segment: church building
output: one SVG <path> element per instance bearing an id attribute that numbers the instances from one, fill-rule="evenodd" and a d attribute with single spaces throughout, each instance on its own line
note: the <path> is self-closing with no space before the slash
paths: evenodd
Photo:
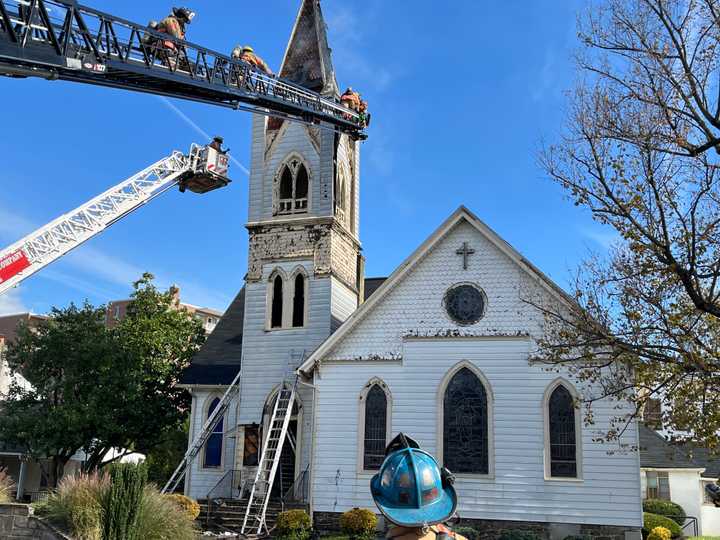
<path id="1" fill-rule="evenodd" d="M 192 392 L 190 440 L 194 439 L 240 370 L 239 393 L 186 474 L 185 492 L 194 499 L 238 498 L 252 486 L 277 394 L 283 380 L 297 379 L 297 395 L 273 488 L 276 498 L 306 505 L 318 528 L 336 528 L 342 512 L 357 506 L 376 510 L 370 494 L 369 481 L 381 465 L 386 444 L 400 431 L 411 436 L 456 475 L 460 518 L 492 536 L 506 529 L 532 530 L 551 540 L 574 535 L 615 540 L 638 539 L 642 520 L 638 454 L 595 439 L 618 413 L 616 401 L 602 400 L 593 404 L 594 424 L 586 425 L 578 402 L 598 390 L 530 361 L 537 337 L 542 335 L 544 316 L 528 299 L 560 303 L 570 301 L 562 290 L 465 207 L 459 208 L 387 278 L 365 278 L 360 239 L 360 143 L 329 129 L 255 115 L 253 120 L 248 219 L 249 253 L 245 284 L 183 376 L 181 383 Z M 279 75 L 332 98 L 339 94 L 319 0 L 303 0 Z M 620 440 L 630 449 L 638 444 L 635 425 Z"/>

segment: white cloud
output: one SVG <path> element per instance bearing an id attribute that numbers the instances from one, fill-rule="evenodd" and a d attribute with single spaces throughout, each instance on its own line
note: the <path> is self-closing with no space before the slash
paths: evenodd
<path id="1" fill-rule="evenodd" d="M 24 303 L 21 297 L 21 292 L 19 287 L 17 287 L 9 290 L 0 296 L 0 316 L 5 315 L 26 312 L 29 310 Z"/>
<path id="2" fill-rule="evenodd" d="M 619 243 L 621 239 L 620 235 L 615 230 L 607 230 L 601 231 L 589 229 L 584 229 L 580 232 L 586 237 L 592 240 L 605 249 L 609 249 Z"/>

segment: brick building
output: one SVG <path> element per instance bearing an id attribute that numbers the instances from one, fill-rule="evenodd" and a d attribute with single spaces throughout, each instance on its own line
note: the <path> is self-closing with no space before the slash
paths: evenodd
<path id="1" fill-rule="evenodd" d="M 240 371 L 239 397 L 225 413 L 186 475 L 185 492 L 197 499 L 238 497 L 252 484 L 278 390 L 287 373 L 297 370 L 300 381 L 289 427 L 292 443 L 284 445 L 274 488 L 277 497 L 298 499 L 309 507 L 318 528 L 337 528 L 340 513 L 356 506 L 374 508 L 368 484 L 381 464 L 385 445 L 400 430 L 410 435 L 458 475 L 459 515 L 483 528 L 491 539 L 505 529 L 531 529 L 552 540 L 572 535 L 609 539 L 636 538 L 642 522 L 638 456 L 631 452 L 610 454 L 594 437 L 618 413 L 617 404 L 603 399 L 594 406 L 595 426 L 585 426 L 574 403 L 597 389 L 574 383 L 568 373 L 551 373 L 528 361 L 535 341 L 542 334 L 543 314 L 525 300 L 529 298 L 562 304 L 568 296 L 467 209 L 460 207 L 388 278 L 366 279 L 359 235 L 360 144 L 328 129 L 255 116 L 253 120 L 248 218 L 249 254 L 245 284 L 181 380 L 192 393 L 191 440 L 196 436 L 232 380 Z M 281 76 L 331 97 L 339 95 L 319 0 L 303 0 L 280 71 Z M 630 429 L 621 441 L 631 446 L 637 443 L 637 431 Z"/>

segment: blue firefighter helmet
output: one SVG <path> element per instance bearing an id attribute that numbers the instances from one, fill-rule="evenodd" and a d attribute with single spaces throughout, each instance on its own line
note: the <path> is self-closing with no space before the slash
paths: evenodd
<path id="1" fill-rule="evenodd" d="M 416 442 L 401 433 L 388 445 L 385 459 L 379 472 L 371 479 L 371 493 L 376 504 L 383 515 L 394 524 L 407 527 L 420 527 L 432 525 L 446 521 L 454 514 L 457 506 L 457 498 L 453 483 L 453 476 L 445 469 L 441 469 L 433 456 L 419 448 Z"/>

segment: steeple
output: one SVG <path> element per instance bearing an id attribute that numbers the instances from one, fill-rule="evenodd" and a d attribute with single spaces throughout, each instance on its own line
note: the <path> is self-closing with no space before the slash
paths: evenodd
<path id="1" fill-rule="evenodd" d="M 310 89 L 326 95 L 339 95 L 338 87 L 332 62 L 331 53 L 327 38 L 327 27 L 323 17 L 320 5 L 320 0 L 303 0 L 285 54 L 280 72 L 280 76 Z"/>

